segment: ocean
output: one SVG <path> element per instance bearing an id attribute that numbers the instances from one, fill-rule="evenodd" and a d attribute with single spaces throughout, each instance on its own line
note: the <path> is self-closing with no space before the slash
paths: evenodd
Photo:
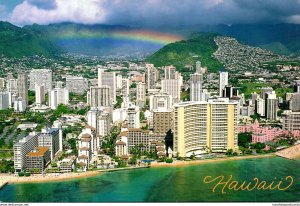
<path id="1" fill-rule="evenodd" d="M 103 173 L 96 176 L 57 182 L 37 183 L 15 184 L 9 184 L 0 190 L 0 201 L 3 202 L 233 202 L 281 202 L 300 201 L 300 159 L 296 160 L 290 160 L 277 157 L 269 157 L 267 158 L 232 160 L 196 165 L 172 167 L 161 167 Z M 280 188 L 287 187 L 291 182 L 292 177 L 293 182 L 289 188 L 283 191 L 276 189 L 272 190 L 254 189 L 252 191 L 228 189 L 228 184 L 222 192 L 223 185 L 215 186 L 220 179 L 210 183 L 204 183 L 204 177 L 211 176 L 207 180 L 223 176 L 225 181 L 232 176 L 231 181 L 236 181 L 241 185 L 243 181 L 250 182 L 254 182 L 253 178 L 258 178 L 258 182 L 266 181 L 266 187 L 274 180 L 274 186 L 282 181 Z M 215 191 L 212 190 L 216 186 Z M 290 176 L 286 181 L 287 176 Z"/>

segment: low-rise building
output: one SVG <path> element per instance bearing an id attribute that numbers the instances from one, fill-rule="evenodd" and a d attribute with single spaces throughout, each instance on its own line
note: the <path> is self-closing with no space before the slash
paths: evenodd
<path id="1" fill-rule="evenodd" d="M 74 168 L 75 170 L 76 157 L 74 156 L 66 158 L 65 158 L 61 161 L 59 162 L 59 166 L 60 172 L 68 173 L 73 171 Z"/>

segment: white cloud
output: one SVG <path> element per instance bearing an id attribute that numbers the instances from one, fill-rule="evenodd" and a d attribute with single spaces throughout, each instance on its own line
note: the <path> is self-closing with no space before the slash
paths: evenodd
<path id="1" fill-rule="evenodd" d="M 294 16 L 289 16 L 291 17 L 287 18 L 287 22 L 296 24 L 300 24 L 300 15 L 292 15 Z"/>
<path id="2" fill-rule="evenodd" d="M 289 4 L 281 0 L 24 0 L 21 4 L 17 5 L 7 19 L 11 22 L 20 25 L 36 23 L 41 24 L 45 24 L 63 22 L 71 22 L 87 24 L 94 24 L 98 23 L 127 25 L 138 26 L 162 26 L 160 27 L 168 26 L 181 27 L 204 24 L 221 24 L 252 23 L 269 23 L 292 22 L 299 22 L 297 16 L 300 15 L 300 0 L 289 0 Z"/>
<path id="3" fill-rule="evenodd" d="M 84 23 L 88 24 L 93 23 L 100 23 L 104 22 L 106 14 L 105 10 L 102 8 L 102 4 L 106 2 L 106 0 L 55 0 L 56 7 L 52 9 L 45 9 L 32 4 L 27 0 L 26 0 L 15 7 L 10 16 L 10 22 L 20 25 L 36 23 L 39 24 L 46 24 L 58 22 L 69 22 Z"/>

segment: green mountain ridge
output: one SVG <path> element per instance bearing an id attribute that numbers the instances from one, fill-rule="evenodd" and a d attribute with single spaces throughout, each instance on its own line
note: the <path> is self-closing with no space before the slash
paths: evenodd
<path id="1" fill-rule="evenodd" d="M 149 62 L 159 67 L 162 66 L 172 65 L 179 69 L 179 70 L 183 69 L 185 65 L 195 65 L 197 61 L 201 61 L 201 65 L 206 66 L 210 72 L 216 71 L 220 70 L 223 66 L 217 59 L 213 57 L 213 54 L 218 48 L 214 40 L 215 37 L 220 35 L 216 33 L 199 33 L 191 35 L 191 39 L 181 41 L 169 44 L 164 47 L 146 59 Z"/>
<path id="2" fill-rule="evenodd" d="M 59 54 L 62 51 L 50 41 L 41 33 L 18 27 L 11 24 L 7 22 L 0 22 L 0 54 L 10 57 L 16 57 L 29 56 L 38 55 L 51 56 Z"/>

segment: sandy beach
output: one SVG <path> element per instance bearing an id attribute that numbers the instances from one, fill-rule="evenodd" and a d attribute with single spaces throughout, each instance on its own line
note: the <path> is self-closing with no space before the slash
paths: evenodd
<path id="1" fill-rule="evenodd" d="M 19 177 L 18 175 L 12 174 L 0 174 L 0 186 L 1 186 L 7 183 L 11 184 L 20 183 L 42 182 L 55 181 L 67 180 L 70 179 L 88 177 L 92 176 L 102 173 L 99 171 L 87 171 L 89 172 L 77 173 L 55 173 L 45 174 L 45 176 L 44 176 L 40 174 L 34 174 L 28 177 Z"/>
<path id="2" fill-rule="evenodd" d="M 5 174 L 1 173 L 0 176 L 0 187 L 1 187 L 8 183 L 10 184 L 25 183 L 43 182 L 56 181 L 68 180 L 71 179 L 88 177 L 97 175 L 101 173 L 101 171 L 87 171 L 89 172 L 77 173 L 55 173 L 45 174 L 45 176 L 44 176 L 40 174 L 34 174 L 28 177 L 22 176 L 24 177 L 19 177 L 18 175 L 14 174 Z M 204 164 L 216 162 L 221 162 L 231 160 L 237 160 L 248 159 L 261 158 L 272 157 L 276 155 L 273 152 L 272 154 L 258 155 L 241 156 L 221 158 L 209 159 L 204 160 L 182 161 L 177 161 L 177 160 L 172 163 L 158 162 L 152 162 L 150 167 L 173 167 L 193 165 L 200 164 Z"/>
<path id="3" fill-rule="evenodd" d="M 229 157 L 221 158 L 209 159 L 201 160 L 183 161 L 174 161 L 173 163 L 157 162 L 152 162 L 150 166 L 153 167 L 172 167 L 192 165 L 203 164 L 217 162 L 221 162 L 231 160 L 237 160 L 248 159 L 263 158 L 277 156 L 273 153 L 269 154 L 261 155 L 253 155 L 241 156 Z"/>

